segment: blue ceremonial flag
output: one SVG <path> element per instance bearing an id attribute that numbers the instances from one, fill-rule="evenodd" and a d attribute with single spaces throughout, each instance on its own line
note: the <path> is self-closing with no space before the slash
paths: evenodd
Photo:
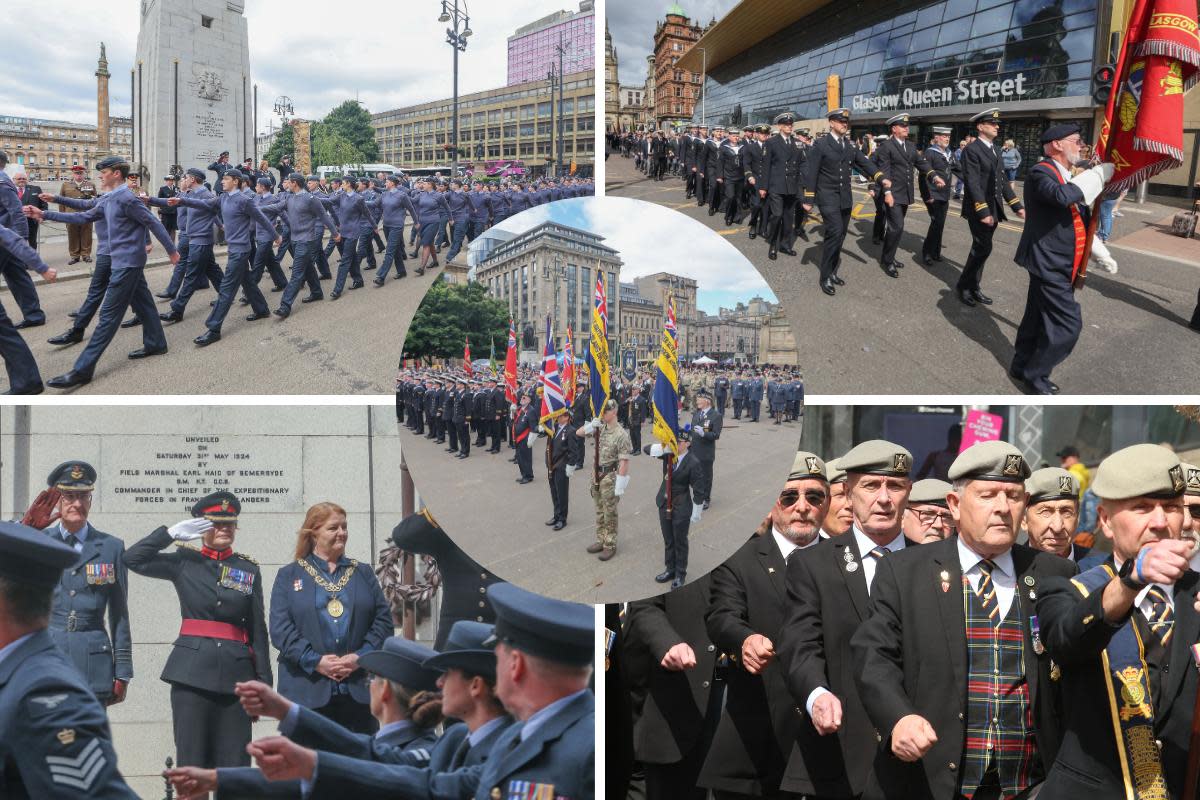
<path id="1" fill-rule="evenodd" d="M 678 335 L 676 325 L 674 298 L 669 296 L 660 352 L 656 362 L 657 373 L 653 391 L 652 406 L 653 423 L 652 432 L 659 441 L 675 455 L 678 456 L 678 443 L 677 436 L 679 425 Z"/>
<path id="2" fill-rule="evenodd" d="M 594 417 L 599 417 L 609 397 L 610 384 L 609 365 L 607 302 L 603 272 L 598 270 L 595 288 L 593 310 L 587 359 L 591 412 Z"/>
<path id="3" fill-rule="evenodd" d="M 561 414 L 566 407 L 552 335 L 550 318 L 548 314 L 546 325 L 546 334 L 542 372 L 541 376 L 542 398 L 539 421 L 543 424 Z"/>

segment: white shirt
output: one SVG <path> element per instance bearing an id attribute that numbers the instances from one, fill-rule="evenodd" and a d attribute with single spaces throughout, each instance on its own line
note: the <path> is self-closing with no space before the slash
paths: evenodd
<path id="1" fill-rule="evenodd" d="M 806 549 L 816 544 L 820 541 L 820 536 L 814 537 L 812 541 L 806 545 L 797 545 L 772 526 L 772 534 L 781 554 L 786 562 L 791 553 L 799 549 Z"/>
<path id="2" fill-rule="evenodd" d="M 1063 177 L 1065 181 L 1069 181 L 1072 177 L 1069 170 L 1056 160 L 1050 158 L 1050 160 L 1055 166 Z"/>
<path id="3" fill-rule="evenodd" d="M 872 549 L 878 546 L 861 531 L 855 524 L 851 531 L 861 555 L 860 559 L 869 595 L 878 559 L 867 555 Z M 829 691 L 827 688 L 819 686 L 812 691 L 806 701 L 806 709 L 810 717 L 815 700 Z M 895 538 L 883 547 L 890 552 L 897 552 L 904 549 L 906 545 L 902 530 Z"/>
<path id="4" fill-rule="evenodd" d="M 1000 618 L 1006 617 L 1015 596 L 1016 588 L 1015 571 L 1011 549 L 990 560 L 996 565 L 991 574 Z M 967 577 L 973 591 L 977 589 L 982 573 L 980 563 L 984 559 L 964 544 L 963 540 L 960 536 L 957 540 L 957 547 L 962 574 Z"/>

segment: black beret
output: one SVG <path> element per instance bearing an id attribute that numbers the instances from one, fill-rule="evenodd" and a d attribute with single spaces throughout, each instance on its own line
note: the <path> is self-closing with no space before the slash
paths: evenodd
<path id="1" fill-rule="evenodd" d="M 267 187 L 272 187 L 272 179 L 264 177 L 259 177 L 256 182 L 259 185 Z"/>
<path id="2" fill-rule="evenodd" d="M 1080 132 L 1082 128 L 1076 123 L 1064 123 L 1052 126 L 1042 133 L 1040 137 L 1040 143 L 1044 145 L 1050 142 L 1061 140 Z"/>
<path id="3" fill-rule="evenodd" d="M 185 174 L 194 177 L 198 181 L 202 183 L 204 182 L 206 177 L 204 172 L 197 168 L 189 168 Z"/>
<path id="4" fill-rule="evenodd" d="M 130 166 L 128 161 L 125 158 L 115 155 L 104 158 L 95 165 L 96 170 L 111 169 L 123 166 L 127 168 Z"/>

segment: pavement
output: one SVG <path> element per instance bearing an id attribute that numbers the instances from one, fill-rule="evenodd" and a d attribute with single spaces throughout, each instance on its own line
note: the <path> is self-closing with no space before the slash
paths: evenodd
<path id="1" fill-rule="evenodd" d="M 428 270 L 424 276 L 415 276 L 415 260 L 408 260 L 408 277 L 396 281 L 394 268 L 383 288 L 373 287 L 374 271 L 363 272 L 366 285 L 331 302 L 332 281 L 322 281 L 325 300 L 303 305 L 297 299 L 287 320 L 274 317 L 247 323 L 249 307 L 235 303 L 223 325 L 221 341 L 201 349 L 191 341 L 206 330 L 204 324 L 217 293 L 211 289 L 195 293 L 180 323 L 164 324 L 170 353 L 138 361 L 128 360 L 126 353 L 142 346 L 140 328 L 120 329 L 98 364 L 93 382 L 68 393 L 81 394 L 216 394 L 331 395 L 392 393 L 394 377 L 408 325 L 427 289 L 444 270 Z M 87 342 L 62 347 L 49 345 L 46 340 L 71 328 L 68 313 L 77 309 L 86 294 L 92 262 L 68 266 L 65 231 L 53 222 L 42 226 L 39 250 L 49 265 L 61 270 L 58 282 L 51 285 L 34 276 L 47 321 L 44 326 L 22 330 L 45 380 L 69 370 Z M 152 292 L 164 290 L 173 270 L 157 241 L 145 273 Z M 271 309 L 277 307 L 281 296 L 265 275 L 260 286 Z M 0 291 L 0 302 L 16 322 L 22 317 L 6 287 Z M 216 248 L 217 264 L 224 270 L 225 247 Z M 285 254 L 282 267 L 290 275 L 291 257 Z M 170 301 L 158 300 L 159 311 L 166 311 Z M 336 269 L 336 250 L 330 267 Z"/>
<path id="2" fill-rule="evenodd" d="M 404 456 L 422 499 L 442 527 L 453 534 L 456 543 L 483 566 L 503 578 L 541 594 L 584 603 L 625 602 L 660 594 L 669 587 L 652 580 L 663 568 L 663 546 L 655 497 L 662 479 L 661 460 L 642 455 L 630 458 L 631 481 L 618 506 L 618 543 L 616 555 L 605 563 L 584 550 L 595 541 L 595 511 L 590 495 L 593 451 L 590 438 L 585 449 L 585 468 L 570 479 L 567 527 L 557 532 L 544 524 L 553 515 L 545 465 L 545 438 L 533 442 L 534 482 L 520 486 L 514 482 L 520 475 L 506 444 L 497 455 L 472 446 L 470 458 L 461 461 L 445 451 L 446 446 L 399 426 Z M 688 580 L 699 578 L 730 556 L 754 531 L 769 512 L 789 470 L 800 439 L 801 423 L 774 424 L 765 414 L 758 423 L 735 422 L 728 407 L 717 449 L 711 506 L 690 529 Z M 642 446 L 654 443 L 649 424 L 642 427 Z"/>
<path id="3" fill-rule="evenodd" d="M 1001 224 L 983 275 L 982 290 L 996 301 L 992 306 L 965 307 L 953 289 L 970 248 L 970 234 L 956 201 L 950 207 L 943 239 L 943 261 L 927 268 L 917 261 L 929 218 L 923 204 L 911 205 L 897 257 L 907 265 L 898 279 L 889 278 L 878 266 L 880 246 L 870 244 L 874 207 L 862 185 L 854 184 L 855 208 L 843 251 L 841 275 L 848 283 L 831 298 L 819 290 L 820 225 L 808 224 L 811 245 L 797 239 L 797 256 L 768 261 L 766 241 L 748 239 L 746 226 L 724 226 L 721 214 L 713 216 L 685 199 L 682 180 L 672 177 L 656 183 L 634 169 L 633 160 L 613 155 L 606 160 L 606 194 L 658 203 L 700 220 L 733 243 L 758 268 L 786 310 L 800 349 L 808 392 L 822 394 L 1012 394 L 1021 387 L 1006 375 L 1016 331 L 1025 307 L 1028 273 L 1012 261 L 1024 223 L 1017 217 Z M 1140 206 L 1126 197 L 1108 245 L 1120 268 L 1115 276 L 1092 267 L 1079 297 L 1085 327 L 1074 352 L 1051 376 L 1065 394 L 1178 394 L 1182 376 L 1200 372 L 1200 334 L 1187 328 L 1200 287 L 1200 241 L 1170 235 L 1170 220 L 1179 208 L 1150 201 Z"/>

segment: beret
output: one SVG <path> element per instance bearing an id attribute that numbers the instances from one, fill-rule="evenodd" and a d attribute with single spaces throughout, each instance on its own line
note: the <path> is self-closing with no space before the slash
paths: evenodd
<path id="1" fill-rule="evenodd" d="M 1068 499 L 1079 501 L 1079 483 L 1076 477 L 1067 470 L 1057 467 L 1045 467 L 1032 472 L 1025 484 L 1030 504 L 1053 500 Z"/>
<path id="2" fill-rule="evenodd" d="M 826 472 L 828 480 L 831 484 L 845 481 L 847 477 L 846 472 L 840 467 L 840 459 L 835 459 L 825 463 Z"/>
<path id="3" fill-rule="evenodd" d="M 204 172 L 198 168 L 189 168 L 186 172 L 186 174 L 193 177 L 200 182 L 204 182 L 206 177 Z"/>
<path id="4" fill-rule="evenodd" d="M 1185 492 L 1185 479 L 1182 465 L 1177 455 L 1168 449 L 1156 444 L 1143 443 L 1126 447 L 1110 455 L 1102 461 L 1097 469 L 1095 478 L 1090 488 L 1096 496 L 1105 499 L 1118 500 L 1139 497 L 1178 497 Z"/>
<path id="5" fill-rule="evenodd" d="M 827 482 L 826 465 L 824 461 L 813 453 L 805 451 L 798 451 L 795 456 L 792 467 L 787 479 L 789 481 L 807 479 L 819 479 Z"/>
<path id="6" fill-rule="evenodd" d="M 948 477 L 951 481 L 964 480 L 991 480 L 1023 483 L 1030 474 L 1030 469 L 1020 450 L 1010 443 L 997 440 L 977 443 L 962 451 L 948 469 Z"/>
<path id="7" fill-rule="evenodd" d="M 938 479 L 928 478 L 914 482 L 908 497 L 909 505 L 920 503 L 947 507 L 946 495 L 953 490 L 952 484 Z"/>
<path id="8" fill-rule="evenodd" d="M 908 477 L 912 466 L 912 455 L 906 448 L 886 440 L 876 439 L 860 443 L 838 459 L 838 468 L 848 473 L 888 475 L 898 477 Z"/>
<path id="9" fill-rule="evenodd" d="M 1061 140 L 1080 132 L 1081 130 L 1080 126 L 1075 123 L 1064 123 L 1052 126 L 1042 133 L 1040 137 L 1040 143 L 1044 145 L 1050 142 Z"/>

